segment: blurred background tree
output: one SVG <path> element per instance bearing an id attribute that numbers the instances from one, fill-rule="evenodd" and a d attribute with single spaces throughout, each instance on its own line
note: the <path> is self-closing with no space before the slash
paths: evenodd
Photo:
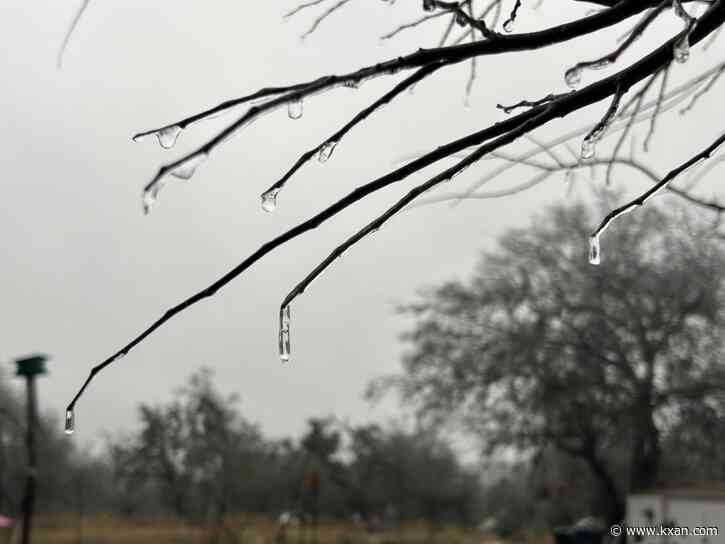
<path id="1" fill-rule="evenodd" d="M 373 394 L 395 385 L 406 401 L 414 402 L 421 417 L 456 420 L 480 437 L 489 452 L 508 448 L 518 452 L 540 452 L 549 446 L 586 463 L 599 488 L 595 508 L 613 522 L 625 518 L 625 492 L 654 486 L 663 466 L 663 444 L 676 442 L 677 431 L 694 420 L 704 423 L 722 413 L 722 394 L 725 389 L 725 369 L 722 364 L 723 278 L 721 272 L 725 256 L 720 238 L 708 227 L 681 210 L 675 215 L 652 206 L 618 224 L 609 235 L 611 248 L 601 267 L 591 267 L 581 253 L 593 222 L 591 210 L 582 205 L 554 207 L 536 217 L 529 228 L 508 230 L 500 239 L 498 249 L 485 253 L 469 281 L 455 280 L 422 292 L 419 300 L 402 308 L 415 322 L 404 338 L 411 346 L 403 361 L 403 373 L 373 385 Z M 725 476 L 721 466 L 709 475 Z"/>

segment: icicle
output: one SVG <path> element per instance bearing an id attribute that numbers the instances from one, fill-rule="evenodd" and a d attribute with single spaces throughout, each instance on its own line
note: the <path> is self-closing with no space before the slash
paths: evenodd
<path id="1" fill-rule="evenodd" d="M 582 141 L 581 148 L 581 159 L 586 160 L 594 158 L 596 151 L 596 141 L 588 136 Z"/>
<path id="2" fill-rule="evenodd" d="M 74 413 L 72 409 L 67 409 L 65 416 L 65 424 L 64 431 L 65 429 L 65 434 L 69 435 L 73 434 L 75 426 Z"/>
<path id="3" fill-rule="evenodd" d="M 303 111 L 303 103 L 301 98 L 295 98 L 288 103 L 288 115 L 290 119 L 298 119 L 302 117 Z"/>
<path id="4" fill-rule="evenodd" d="M 280 309 L 279 347 L 280 358 L 282 362 L 288 362 L 290 357 L 290 305 L 286 305 Z"/>
<path id="5" fill-rule="evenodd" d="M 593 265 L 599 265 L 601 261 L 601 252 L 599 234 L 596 234 L 589 237 L 589 263 Z"/>
<path id="6" fill-rule="evenodd" d="M 514 21 L 511 19 L 507 19 L 503 25 L 503 29 L 505 33 L 510 33 L 513 31 L 513 27 Z"/>
<path id="7" fill-rule="evenodd" d="M 319 162 L 322 163 L 326 162 L 331 156 L 337 144 L 337 141 L 326 141 L 321 147 L 319 151 L 318 158 Z"/>
<path id="8" fill-rule="evenodd" d="M 276 202 L 277 196 L 281 188 L 277 187 L 264 192 L 261 196 L 262 207 L 264 211 L 269 213 L 273 212 L 276 208 Z"/>
<path id="9" fill-rule="evenodd" d="M 176 177 L 185 180 L 191 179 L 199 165 L 207 158 L 207 154 L 202 152 L 191 156 L 171 171 L 171 174 Z"/>
<path id="10" fill-rule="evenodd" d="M 581 79 L 581 68 L 576 66 L 571 68 L 566 71 L 564 76 L 565 82 L 570 88 L 574 88 L 580 83 Z"/>

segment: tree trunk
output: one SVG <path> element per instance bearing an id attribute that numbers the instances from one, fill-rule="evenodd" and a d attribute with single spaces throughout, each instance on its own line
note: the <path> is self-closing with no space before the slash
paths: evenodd
<path id="1" fill-rule="evenodd" d="M 596 452 L 596 443 L 591 443 L 587 444 L 583 447 L 577 448 L 568 447 L 559 442 L 555 441 L 555 445 L 567 454 L 583 459 L 588 465 L 592 473 L 599 485 L 599 491 L 600 495 L 603 500 L 604 515 L 608 524 L 613 524 L 622 522 L 625 518 L 626 514 L 626 507 L 624 499 L 616 484 L 615 478 L 610 473 L 604 460 L 599 457 Z"/>
<path id="2" fill-rule="evenodd" d="M 635 420 L 631 466 L 630 481 L 630 489 L 635 492 L 650 489 L 656 484 L 660 465 L 661 453 L 659 439 L 659 433 L 654 423 L 652 410 L 649 402 L 641 404 Z"/>
<path id="3" fill-rule="evenodd" d="M 616 523 L 620 523 L 626 518 L 626 507 L 624 498 L 618 488 L 614 479 L 607 469 L 604 462 L 594 454 L 585 458 L 592 472 L 600 484 L 601 493 L 604 499 L 604 504 L 606 520 L 607 524 L 611 525 Z"/>

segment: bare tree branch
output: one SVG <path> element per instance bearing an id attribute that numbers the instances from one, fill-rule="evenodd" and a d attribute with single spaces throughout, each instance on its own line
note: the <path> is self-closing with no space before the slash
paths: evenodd
<path id="1" fill-rule="evenodd" d="M 428 190 L 452 178 L 481 159 L 551 121 L 608 98 L 612 101 L 603 119 L 589 133 L 590 139 L 599 138 L 614 117 L 621 97 L 632 87 L 666 67 L 684 43 L 689 47 L 704 39 L 725 22 L 725 11 L 720 0 L 715 0 L 703 15 L 689 23 L 684 31 L 629 66 L 610 76 L 581 89 L 555 98 L 505 120 L 443 145 L 387 174 L 358 187 L 341 199 L 266 243 L 210 285 L 171 308 L 118 351 L 94 367 L 67 408 L 72 420 L 73 408 L 97 373 L 123 356 L 171 318 L 200 301 L 211 296 L 271 251 L 319 225 L 370 194 L 400 181 L 441 160 L 473 147 L 464 158 L 410 191 L 384 212 L 332 251 L 327 258 L 296 286 L 283 301 L 280 311 L 280 354 L 283 359 L 289 358 L 289 307 L 294 298 L 338 256 L 381 225 Z M 459 4 L 434 0 L 434 4 L 454 11 L 458 20 L 484 33 L 486 39 L 467 44 L 423 50 L 340 76 L 326 76 L 307 83 L 272 89 L 264 89 L 245 98 L 228 101 L 206 112 L 143 134 L 155 134 L 162 140 L 161 130 L 172 128 L 174 139 L 183 127 L 209 116 L 209 111 L 220 112 L 255 97 L 265 99 L 193 152 L 161 168 L 146 189 L 154 192 L 164 176 L 170 173 L 187 179 L 200 161 L 239 129 L 264 113 L 285 105 L 296 104 L 307 97 L 346 83 L 356 84 L 370 78 L 418 68 L 422 79 L 427 68 L 431 73 L 439 68 L 479 56 L 535 49 L 562 42 L 606 28 L 659 4 L 649 1 L 622 0 L 616 3 L 604 0 L 597 3 L 610 6 L 595 14 L 541 31 L 505 36 L 489 31 L 484 23 L 467 15 Z M 595 233 L 597 243 L 599 235 L 616 217 L 643 203 L 688 167 L 709 156 L 723 141 L 725 134 L 705 150 L 674 170 L 638 199 L 608 215 Z M 411 82 L 405 80 L 342 128 L 349 129 L 377 109 L 381 100 L 394 98 Z M 306 6 L 317 5 L 309 1 Z"/>

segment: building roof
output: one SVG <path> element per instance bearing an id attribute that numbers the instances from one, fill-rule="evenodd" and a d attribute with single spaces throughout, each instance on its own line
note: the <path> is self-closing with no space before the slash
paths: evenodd
<path id="1" fill-rule="evenodd" d="M 651 489 L 630 493 L 630 496 L 649 496 L 653 495 L 679 499 L 700 500 L 708 500 L 725 501 L 725 481 L 706 481 L 704 482 L 670 482 L 662 483 Z"/>

